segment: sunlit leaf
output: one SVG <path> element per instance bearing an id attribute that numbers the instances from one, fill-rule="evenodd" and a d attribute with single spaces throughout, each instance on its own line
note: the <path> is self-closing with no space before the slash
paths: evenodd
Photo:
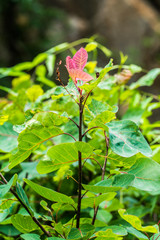
<path id="1" fill-rule="evenodd" d="M 135 228 L 140 231 L 153 233 L 157 233 L 158 232 L 156 228 L 153 226 L 149 226 L 143 227 L 140 220 L 137 216 L 127 214 L 123 214 L 127 211 L 125 209 L 121 209 L 118 211 L 121 217 L 128 222 Z"/>
<path id="2" fill-rule="evenodd" d="M 92 43 L 88 43 L 85 48 L 86 51 L 89 52 L 90 52 L 96 49 L 98 45 L 96 42 L 90 42 Z"/>

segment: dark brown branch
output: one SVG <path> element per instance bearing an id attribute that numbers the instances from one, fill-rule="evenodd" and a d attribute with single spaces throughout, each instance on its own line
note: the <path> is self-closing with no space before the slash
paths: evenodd
<path id="1" fill-rule="evenodd" d="M 33 216 L 31 214 L 27 207 L 22 201 L 19 197 L 17 193 L 11 188 L 10 187 L 10 192 L 14 195 L 21 204 L 29 214 L 32 218 L 33 220 L 40 228 L 44 233 L 46 236 L 51 237 L 51 234 L 47 231 L 46 231 L 38 220 L 39 219 L 37 219 Z M 6 185 L 8 183 L 4 176 L 3 177 L 2 173 L 0 173 L 0 176 Z"/>

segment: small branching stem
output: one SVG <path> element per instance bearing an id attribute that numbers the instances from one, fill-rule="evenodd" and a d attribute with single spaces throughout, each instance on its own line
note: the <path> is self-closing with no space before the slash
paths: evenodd
<path id="1" fill-rule="evenodd" d="M 79 129 L 79 126 L 73 119 L 69 118 L 67 119 L 71 120 Z"/>
<path id="2" fill-rule="evenodd" d="M 106 154 L 104 164 L 102 170 L 101 180 L 104 180 L 105 173 L 107 162 L 108 150 L 109 144 L 109 140 L 107 136 L 105 131 L 104 131 L 106 146 Z M 98 206 L 94 208 L 94 213 L 92 221 L 92 225 L 94 225 L 96 218 L 98 212 L 99 206 Z M 98 194 L 101 195 L 101 194 L 102 193 Z"/>
<path id="3" fill-rule="evenodd" d="M 100 163 L 94 158 L 89 158 L 85 160 L 82 166 L 82 169 L 84 165 L 88 159 L 93 160 L 100 166 L 100 167 L 102 171 L 102 167 Z"/>
<path id="4" fill-rule="evenodd" d="M 35 223 L 37 224 L 47 237 L 51 237 L 51 236 L 50 232 L 46 231 L 39 221 L 38 220 L 38 219 L 31 215 L 31 214 L 27 207 L 21 200 L 16 192 L 11 188 L 10 187 L 10 192 L 15 196 L 20 203 L 26 210 L 32 218 Z M 5 184 L 7 184 L 8 183 L 4 176 L 3 177 L 2 173 L 0 173 L 0 176 L 4 183 Z"/>
<path id="5" fill-rule="evenodd" d="M 97 126 L 95 126 L 91 128 L 87 130 L 86 130 L 82 136 L 82 139 L 86 134 L 86 133 L 95 128 L 101 128 Z"/>
<path id="6" fill-rule="evenodd" d="M 150 240 L 150 239 L 149 235 L 145 232 L 144 233 L 147 237 L 149 240 Z"/>
<path id="7" fill-rule="evenodd" d="M 73 138 L 75 142 L 76 141 L 77 141 L 74 137 L 74 136 L 68 133 L 61 133 L 67 135 Z"/>

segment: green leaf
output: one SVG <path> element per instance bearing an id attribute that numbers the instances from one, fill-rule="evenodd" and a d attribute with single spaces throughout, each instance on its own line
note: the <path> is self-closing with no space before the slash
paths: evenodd
<path id="1" fill-rule="evenodd" d="M 41 174 L 51 172 L 59 168 L 64 164 L 72 164 L 72 163 L 77 161 L 78 159 L 78 152 L 79 150 L 82 154 L 82 159 L 84 159 L 88 157 L 92 154 L 93 150 L 93 149 L 88 143 L 82 142 L 77 142 L 73 143 L 63 143 L 52 147 L 48 150 L 47 155 L 50 157 L 51 161 L 42 161 L 38 164 L 37 169 L 37 171 Z"/>
<path id="2" fill-rule="evenodd" d="M 69 47 L 69 43 L 65 42 L 63 43 L 58 45 L 52 48 L 45 52 L 51 54 L 52 54 L 57 52 L 63 50 L 67 49 Z"/>
<path id="3" fill-rule="evenodd" d="M 107 131 L 108 129 L 108 128 L 105 124 L 110 122 L 111 121 L 116 118 L 115 113 L 114 113 L 110 111 L 105 111 L 95 117 L 89 124 L 88 127 L 89 128 L 96 126 L 100 127 L 101 128 L 102 128 Z"/>
<path id="4" fill-rule="evenodd" d="M 16 236 L 15 237 L 19 235 L 20 233 L 15 227 L 10 224 L 7 224 L 5 225 L 0 226 L 0 232 L 3 233 L 3 236 L 0 235 L 0 237 L 3 237 L 1 239 L 5 240 L 3 239 L 9 240 L 14 238 L 10 238 L 12 237 Z M 4 234 L 10 237 L 7 238 L 4 238 Z"/>
<path id="5" fill-rule="evenodd" d="M 132 225 L 126 227 L 127 232 L 134 236 L 140 240 L 148 240 L 148 237 L 136 229 L 132 227 L 130 226 Z"/>
<path id="6" fill-rule="evenodd" d="M 117 106 L 112 106 L 112 107 L 108 104 L 104 102 L 95 100 L 96 99 L 92 99 L 91 103 L 87 106 L 87 109 L 90 114 L 93 117 L 91 118 L 95 118 L 98 115 L 102 113 L 102 112 L 109 111 L 116 113 L 118 110 Z"/>
<path id="7" fill-rule="evenodd" d="M 60 203 L 65 203 L 73 205 L 75 204 L 73 200 L 69 197 L 63 194 L 52 190 L 48 188 L 43 187 L 27 179 L 24 179 L 25 182 L 36 192 L 41 196 L 51 201 L 52 201 Z"/>
<path id="8" fill-rule="evenodd" d="M 6 122 L 2 125 L 0 125 L 0 149 L 4 151 L 5 152 L 9 152 L 15 148 L 17 147 L 18 143 L 17 141 L 18 133 L 13 130 L 13 125 L 10 123 Z"/>
<path id="9" fill-rule="evenodd" d="M 81 203 L 83 208 L 85 207 L 85 208 L 89 207 L 93 207 L 98 206 L 101 202 L 105 201 L 109 201 L 113 199 L 115 197 L 116 193 L 112 192 L 110 193 L 105 193 L 101 195 L 93 197 L 85 198 L 83 198 Z"/>
<path id="10" fill-rule="evenodd" d="M 0 115 L 0 125 L 3 125 L 8 119 L 9 115 Z"/>
<path id="11" fill-rule="evenodd" d="M 12 215 L 11 218 L 12 223 L 15 228 L 19 231 L 23 233 L 26 233 L 31 232 L 35 230 L 39 229 L 39 227 L 37 225 L 30 216 L 24 216 L 20 214 L 14 214 L 16 215 Z"/>
<path id="12" fill-rule="evenodd" d="M 121 240 L 124 238 L 117 236 L 117 235 L 113 233 L 111 229 L 107 229 L 106 231 L 100 231 L 95 234 L 97 236 L 96 240 L 103 240 L 101 239 L 106 240 Z"/>
<path id="13" fill-rule="evenodd" d="M 49 237 L 49 238 L 46 239 L 48 240 L 64 240 L 64 238 L 53 237 Z"/>
<path id="14" fill-rule="evenodd" d="M 87 239 L 93 234 L 93 233 L 95 229 L 95 227 L 93 225 L 89 224 L 82 224 L 80 227 L 80 229 L 74 228 L 70 229 L 72 230 L 70 231 L 67 239 L 82 239 L 84 236 L 86 240 Z"/>
<path id="15" fill-rule="evenodd" d="M 85 84 L 79 87 L 82 89 L 83 89 L 88 92 L 92 90 L 98 85 L 108 72 L 112 69 L 113 65 L 112 62 L 114 61 L 111 59 L 109 63 L 100 71 L 99 76 L 97 79 L 97 80 L 90 84 Z"/>
<path id="16" fill-rule="evenodd" d="M 10 208 L 15 201 L 15 199 L 2 199 L 0 202 L 0 212 L 3 212 L 3 210 L 8 209 Z"/>
<path id="17" fill-rule="evenodd" d="M 128 68 L 132 73 L 133 74 L 138 73 L 142 71 L 142 68 L 141 67 L 134 64 L 132 64 L 128 66 Z"/>
<path id="18" fill-rule="evenodd" d="M 112 230 L 114 234 L 116 234 L 120 236 L 124 236 L 128 234 L 126 229 L 125 228 L 121 226 L 111 225 L 112 226 L 108 226 L 101 229 L 104 231 L 108 229 L 111 229 Z"/>
<path id="19" fill-rule="evenodd" d="M 46 201 L 42 200 L 40 203 L 41 206 L 47 211 L 51 212 L 50 208 L 47 207 L 47 205 L 48 205 Z"/>
<path id="20" fill-rule="evenodd" d="M 87 44 L 85 48 L 86 51 L 89 52 L 90 52 L 96 49 L 98 45 L 96 42 L 91 42 Z"/>
<path id="21" fill-rule="evenodd" d="M 47 58 L 48 54 L 46 53 L 41 53 L 39 54 L 34 58 L 32 63 L 32 67 L 34 67 L 40 64 L 41 63 Z"/>
<path id="22" fill-rule="evenodd" d="M 27 207 L 31 214 L 33 214 L 33 211 L 29 203 L 27 196 L 25 192 L 19 183 L 17 182 L 16 190 L 17 194 L 21 200 L 25 205 Z"/>
<path id="23" fill-rule="evenodd" d="M 15 174 L 10 180 L 7 184 L 0 185 L 0 198 L 1 198 L 8 192 L 9 192 L 10 189 L 12 185 L 14 185 L 17 179 L 17 174 Z"/>
<path id="24" fill-rule="evenodd" d="M 42 95 L 43 95 L 43 89 L 38 85 L 32 85 L 32 87 L 28 88 L 26 92 L 27 95 L 30 100 L 30 101 L 35 102 L 38 97 Z"/>
<path id="25" fill-rule="evenodd" d="M 96 218 L 97 219 L 102 222 L 108 224 L 112 218 L 112 217 L 111 213 L 105 210 L 101 209 L 99 209 L 97 213 Z M 93 208 L 90 212 L 90 215 L 93 219 L 94 214 L 94 210 Z"/>
<path id="26" fill-rule="evenodd" d="M 160 165 L 156 162 L 150 159 L 146 158 L 138 158 L 136 162 L 131 168 L 128 172 L 130 174 L 134 174 L 135 178 L 136 177 L 134 181 L 131 183 L 131 187 L 132 186 L 145 191 L 151 191 L 151 193 L 155 193 L 160 191 Z"/>
<path id="27" fill-rule="evenodd" d="M 56 59 L 56 56 L 54 55 L 49 55 L 46 61 L 47 71 L 48 69 L 48 75 L 51 77 L 53 75 L 54 71 L 54 67 Z"/>
<path id="28" fill-rule="evenodd" d="M 128 222 L 135 228 L 140 231 L 153 233 L 157 233 L 158 232 L 156 228 L 154 226 L 150 226 L 142 227 L 142 225 L 140 219 L 136 216 L 127 214 L 123 214 L 127 211 L 125 209 L 121 209 L 118 211 L 120 215 L 124 220 Z"/>
<path id="29" fill-rule="evenodd" d="M 150 238 L 153 240 L 158 240 L 160 236 L 160 233 L 154 235 Z"/>
<path id="30" fill-rule="evenodd" d="M 146 156 L 151 156 L 152 152 L 147 142 L 140 131 L 135 123 L 129 120 L 122 120 L 120 121 L 115 121 L 111 123 L 106 124 L 109 129 L 109 136 L 110 146 L 113 152 L 123 157 L 130 157 L 134 155 L 139 152 Z"/>
<path id="31" fill-rule="evenodd" d="M 113 153 L 112 151 L 111 155 L 110 153 L 107 158 L 108 158 L 110 162 L 116 166 L 125 167 L 125 168 L 129 168 L 135 163 L 137 159 L 137 155 L 131 156 L 133 157 L 126 158 Z"/>
<path id="32" fill-rule="evenodd" d="M 55 83 L 47 78 L 45 77 L 46 73 L 46 69 L 44 65 L 40 65 L 36 68 L 36 72 L 37 78 L 36 80 L 41 82 L 50 87 L 55 87 Z"/>
<path id="33" fill-rule="evenodd" d="M 39 235 L 35 234 L 25 233 L 27 234 L 24 234 L 20 235 L 21 238 L 25 240 L 41 240 Z"/>
<path id="34" fill-rule="evenodd" d="M 19 135 L 18 140 L 19 144 L 18 147 L 18 151 L 10 157 L 10 161 L 9 168 L 11 169 L 29 157 L 32 152 L 33 151 L 42 143 L 47 140 L 51 139 L 51 138 L 63 133 L 63 132 L 60 128 L 56 127 L 69 120 L 68 119 L 52 112 L 43 112 L 36 114 L 28 123 L 26 129 L 22 131 Z"/>
<path id="35" fill-rule="evenodd" d="M 99 182 L 94 185 L 89 185 L 83 184 L 81 185 L 85 188 L 83 189 L 96 193 L 104 193 L 113 192 L 117 191 L 121 189 L 121 187 L 116 187 L 112 186 L 112 180 L 108 179 L 106 180 L 104 180 Z"/>
<path id="36" fill-rule="evenodd" d="M 160 68 L 157 68 L 150 70 L 147 74 L 140 78 L 137 82 L 133 83 L 130 85 L 130 89 L 134 89 L 142 86 L 151 86 L 156 78 L 160 73 Z"/>
<path id="37" fill-rule="evenodd" d="M 134 175 L 130 174 L 119 174 L 121 175 L 116 175 L 114 178 L 112 185 L 115 186 L 122 187 L 126 187 L 128 186 L 134 181 L 135 177 Z"/>
<path id="38" fill-rule="evenodd" d="M 100 44 L 98 44 L 98 48 L 108 57 L 109 57 L 113 54 L 112 53 L 109 49 L 104 46 Z"/>

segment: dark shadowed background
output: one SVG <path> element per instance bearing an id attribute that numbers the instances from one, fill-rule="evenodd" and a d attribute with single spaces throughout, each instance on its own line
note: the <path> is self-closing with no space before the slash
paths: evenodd
<path id="1" fill-rule="evenodd" d="M 6 66 L 11 66 L 22 61 L 29 61 L 39 53 L 65 41 L 73 41 L 83 37 L 89 37 L 97 33 L 97 40 L 112 50 L 115 60 L 119 57 L 120 50 L 129 56 L 128 61 L 142 66 L 147 69 L 160 66 L 160 0 L 74 0 L 0 0 L 0 63 L 1 67 Z"/>

